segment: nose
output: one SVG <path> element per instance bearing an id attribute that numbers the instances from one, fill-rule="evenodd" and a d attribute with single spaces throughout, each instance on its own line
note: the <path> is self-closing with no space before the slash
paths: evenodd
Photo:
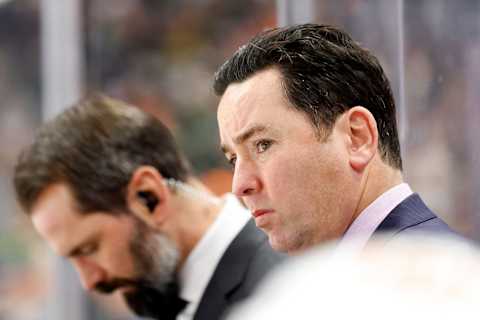
<path id="1" fill-rule="evenodd" d="M 239 197 L 246 197 L 258 193 L 261 189 L 262 185 L 259 177 L 253 164 L 251 164 L 245 161 L 244 162 L 237 160 L 235 168 L 234 173 L 232 184 L 232 192 Z"/>
<path id="2" fill-rule="evenodd" d="M 81 283 L 84 289 L 90 291 L 94 290 L 98 284 L 102 281 L 106 280 L 106 273 L 104 269 L 100 266 L 94 262 L 81 258 L 76 258 L 73 262 L 73 264 L 78 273 L 80 277 Z"/>

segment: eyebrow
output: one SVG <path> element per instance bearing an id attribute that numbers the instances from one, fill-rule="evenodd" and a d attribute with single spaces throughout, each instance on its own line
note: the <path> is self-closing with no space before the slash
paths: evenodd
<path id="1" fill-rule="evenodd" d="M 78 256 L 81 249 L 84 244 L 83 243 L 76 246 L 70 250 L 69 250 L 65 256 L 65 257 L 70 258 L 72 258 Z"/>
<path id="2" fill-rule="evenodd" d="M 258 124 L 250 127 L 233 139 L 234 144 L 238 145 L 243 143 L 249 139 L 254 135 L 263 132 L 267 130 L 267 127 L 263 125 Z M 227 145 L 223 144 L 221 144 L 221 149 L 224 154 L 230 151 Z"/>
<path id="3" fill-rule="evenodd" d="M 73 258 L 80 255 L 81 250 L 86 246 L 92 245 L 91 244 L 95 241 L 97 241 L 93 235 L 92 237 L 88 238 L 75 246 L 71 249 L 69 250 L 65 256 L 65 257 L 69 258 Z"/>

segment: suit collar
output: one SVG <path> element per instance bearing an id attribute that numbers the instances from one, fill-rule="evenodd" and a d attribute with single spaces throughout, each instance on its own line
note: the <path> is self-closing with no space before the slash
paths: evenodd
<path id="1" fill-rule="evenodd" d="M 413 194 L 412 190 L 407 183 L 402 183 L 393 187 L 386 191 L 378 197 L 365 208 L 354 221 L 347 230 L 339 242 L 338 247 L 341 250 L 348 250 L 353 252 L 360 251 L 367 243 L 383 220 L 391 213 L 393 209 L 399 205 L 403 201 Z"/>
<path id="2" fill-rule="evenodd" d="M 194 319 L 208 319 L 208 314 L 216 314 L 215 310 L 223 310 L 226 306 L 230 295 L 234 293 L 236 289 L 240 286 L 248 269 L 249 264 L 255 253 L 258 246 L 265 242 L 266 236 L 257 230 L 254 221 L 250 220 L 238 235 L 233 241 L 221 259 L 204 293 L 195 315 Z"/>
<path id="3" fill-rule="evenodd" d="M 415 193 L 407 198 L 391 211 L 391 212 L 383 221 L 376 230 L 375 233 L 386 232 L 393 234 L 395 234 L 407 228 L 435 218 L 435 214 L 429 209 L 421 199 L 418 194 Z"/>
<path id="4" fill-rule="evenodd" d="M 200 303 L 202 296 L 220 261 L 232 242 L 238 235 L 251 218 L 250 212 L 243 207 L 239 202 L 237 198 L 230 194 L 225 197 L 225 203 L 220 213 L 190 253 L 179 273 L 180 291 L 180 297 L 190 303 L 188 308 L 192 308 Z"/>

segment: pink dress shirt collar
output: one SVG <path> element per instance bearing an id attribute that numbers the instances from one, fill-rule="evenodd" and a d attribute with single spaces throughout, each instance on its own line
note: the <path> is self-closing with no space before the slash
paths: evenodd
<path id="1" fill-rule="evenodd" d="M 402 183 L 385 192 L 360 213 L 360 214 L 349 227 L 342 238 L 339 242 L 338 247 L 340 249 L 346 249 L 351 252 L 360 252 L 366 244 L 377 228 L 390 212 L 404 200 L 413 193 L 413 192 L 407 183 Z"/>

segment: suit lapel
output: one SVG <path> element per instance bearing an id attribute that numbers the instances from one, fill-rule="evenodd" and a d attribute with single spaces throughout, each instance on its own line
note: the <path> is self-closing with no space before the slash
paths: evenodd
<path id="1" fill-rule="evenodd" d="M 229 303 L 229 298 L 241 284 L 250 262 L 251 257 L 255 254 L 257 246 L 264 241 L 265 235 L 257 230 L 254 221 L 250 220 L 232 242 L 222 257 L 213 274 L 202 297 L 193 320 L 211 320 L 219 318 L 216 315 L 223 312 Z"/>
<path id="2" fill-rule="evenodd" d="M 435 218 L 436 217 L 425 204 L 421 199 L 418 194 L 414 193 L 403 201 L 396 207 L 391 212 L 384 220 L 375 231 L 375 233 L 386 232 L 393 234 L 395 234 L 407 228 Z"/>

